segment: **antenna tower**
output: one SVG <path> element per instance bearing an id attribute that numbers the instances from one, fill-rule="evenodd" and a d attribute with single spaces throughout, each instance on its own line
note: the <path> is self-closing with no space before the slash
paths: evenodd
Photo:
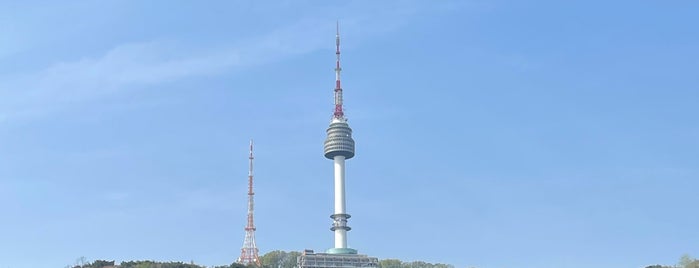
<path id="1" fill-rule="evenodd" d="M 330 217 L 334 220 L 330 230 L 334 232 L 335 236 L 335 247 L 327 251 L 328 253 L 339 254 L 357 254 L 356 250 L 347 247 L 347 232 L 351 230 L 347 223 L 350 216 L 346 211 L 345 192 L 345 160 L 353 158 L 355 154 L 355 142 L 352 137 L 352 130 L 349 126 L 343 110 L 343 99 L 342 95 L 343 91 L 341 86 L 340 77 L 341 68 L 340 65 L 340 45 L 339 22 L 336 32 L 336 65 L 335 70 L 336 80 L 334 92 L 335 109 L 329 126 L 327 129 L 327 137 L 324 143 L 324 156 L 334 161 L 334 213 Z"/>
<path id="2" fill-rule="evenodd" d="M 246 265 L 253 264 L 257 266 L 261 266 L 258 253 L 258 249 L 255 240 L 255 229 L 253 215 L 254 208 L 253 175 L 253 142 L 251 139 L 250 144 L 249 166 L 248 181 L 248 201 L 247 224 L 245 228 L 245 237 L 240 257 L 238 258 L 237 262 Z"/>
<path id="3" fill-rule="evenodd" d="M 340 62 L 340 44 L 339 21 L 336 30 L 336 59 L 335 70 L 334 109 L 332 118 L 326 131 L 327 135 L 323 147 L 325 157 L 333 161 L 334 177 L 334 211 L 330 217 L 333 221 L 330 229 L 334 234 L 334 247 L 328 249 L 323 253 L 316 253 L 312 250 L 305 250 L 297 259 L 297 268 L 351 268 L 355 267 L 372 268 L 380 267 L 378 258 L 361 254 L 355 249 L 348 247 L 347 234 L 351 229 L 347 222 L 351 215 L 347 213 L 345 194 L 345 162 L 355 156 L 355 142 L 352 136 L 352 130 L 349 125 L 343 109 L 343 91 L 340 80 L 341 67 Z"/>

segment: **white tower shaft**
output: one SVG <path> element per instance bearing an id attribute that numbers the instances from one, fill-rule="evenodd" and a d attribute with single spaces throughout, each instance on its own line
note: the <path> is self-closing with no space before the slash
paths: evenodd
<path id="1" fill-rule="evenodd" d="M 335 198 L 334 203 L 334 214 L 346 214 L 345 187 L 345 157 L 341 155 L 334 156 L 334 194 Z M 337 228 L 339 229 L 335 229 L 335 248 L 347 248 L 347 234 L 346 230 L 342 228 Z"/>

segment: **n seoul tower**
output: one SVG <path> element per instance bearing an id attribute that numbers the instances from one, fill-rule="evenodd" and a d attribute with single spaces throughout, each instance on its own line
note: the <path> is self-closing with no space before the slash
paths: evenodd
<path id="1" fill-rule="evenodd" d="M 327 130 L 327 137 L 324 143 L 324 156 L 334 161 L 334 213 L 330 217 L 334 220 L 331 229 L 334 233 L 335 238 L 334 247 L 326 252 L 333 254 L 357 254 L 356 250 L 347 247 L 347 232 L 352 229 L 346 224 L 350 216 L 346 211 L 345 194 L 345 160 L 352 158 L 355 154 L 355 143 L 351 136 L 352 131 L 348 124 L 343 111 L 343 101 L 340 75 L 341 71 L 340 62 L 340 47 L 339 22 L 336 27 L 336 65 L 335 69 L 336 81 L 334 92 L 334 102 L 335 106 L 333 116 L 330 124 Z"/>
<path id="2" fill-rule="evenodd" d="M 334 220 L 330 230 L 334 232 L 334 248 L 330 248 L 324 253 L 317 253 L 307 248 L 297 259 L 297 267 L 302 268 L 352 267 L 374 268 L 379 267 L 378 258 L 365 255 L 357 254 L 357 250 L 347 247 L 347 232 L 351 230 L 347 223 L 350 216 L 346 211 L 345 194 L 345 160 L 355 156 L 355 143 L 352 137 L 352 131 L 348 124 L 343 111 L 342 89 L 340 79 L 340 47 L 339 26 L 338 22 L 336 37 L 336 65 L 335 69 L 336 79 L 334 94 L 335 109 L 329 126 L 327 130 L 327 137 L 324 143 L 324 156 L 334 161 L 334 212 L 330 217 Z"/>

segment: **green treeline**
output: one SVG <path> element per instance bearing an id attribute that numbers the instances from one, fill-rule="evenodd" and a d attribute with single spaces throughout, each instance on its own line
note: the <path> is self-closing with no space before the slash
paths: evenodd
<path id="1" fill-rule="evenodd" d="M 192 263 L 174 262 L 138 261 L 125 261 L 115 265 L 115 261 L 95 260 L 97 261 L 78 264 L 66 267 L 73 268 L 252 268 L 256 266 L 247 266 L 237 263 L 233 263 L 229 265 L 215 266 L 208 267 Z M 263 268 L 295 268 L 297 259 L 302 253 L 294 251 L 289 252 L 274 250 L 259 257 Z M 394 259 L 379 260 L 379 268 L 454 268 L 454 265 L 442 264 L 434 264 L 421 261 L 405 262 Z"/>
<path id="2" fill-rule="evenodd" d="M 85 263 L 84 258 L 80 258 L 80 262 L 84 264 L 78 264 L 66 266 L 66 268 L 258 268 L 254 266 L 246 266 L 241 264 L 235 263 L 219 266 L 203 266 L 192 263 L 174 262 L 138 261 L 125 261 L 117 264 L 113 261 L 98 260 Z M 263 268 L 295 268 L 297 257 L 302 254 L 296 251 L 288 252 L 277 250 L 266 253 L 259 257 Z M 379 268 L 454 268 L 453 265 L 439 263 L 435 264 L 419 261 L 405 262 L 395 259 L 385 259 L 379 261 Z M 645 268 L 699 268 L 699 260 L 685 254 L 680 259 L 676 265 L 658 265 L 660 264 L 646 266 Z"/>
<path id="3" fill-rule="evenodd" d="M 437 263 L 437 264 L 428 263 L 421 261 L 405 262 L 395 259 L 386 259 L 379 261 L 379 267 L 382 268 L 454 268 L 453 265 Z"/>
<path id="4" fill-rule="evenodd" d="M 646 268 L 699 268 L 699 260 L 694 258 L 687 254 L 684 254 L 680 259 L 677 265 L 659 265 L 659 264 L 647 266 Z"/>

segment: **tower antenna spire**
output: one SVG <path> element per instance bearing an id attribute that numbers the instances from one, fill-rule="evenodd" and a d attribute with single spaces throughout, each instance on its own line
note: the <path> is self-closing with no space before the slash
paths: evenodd
<path id="1" fill-rule="evenodd" d="M 261 266 L 261 263 L 259 259 L 259 255 L 255 240 L 255 232 L 256 228 L 254 224 L 254 204 L 253 177 L 254 179 L 253 170 L 253 162 L 254 158 L 253 153 L 253 141 L 251 138 L 250 143 L 249 163 L 248 182 L 248 201 L 247 224 L 245 228 L 245 238 L 240 257 L 238 258 L 237 262 L 245 265 L 252 264 L 257 266 Z"/>
<path id="2" fill-rule="evenodd" d="M 333 114 L 333 118 L 344 119 L 342 90 L 340 74 L 342 70 L 340 64 L 340 43 L 339 24 L 339 20 L 336 23 L 336 66 L 335 70 L 336 76 L 336 85 L 334 91 L 334 95 L 335 109 Z"/>

